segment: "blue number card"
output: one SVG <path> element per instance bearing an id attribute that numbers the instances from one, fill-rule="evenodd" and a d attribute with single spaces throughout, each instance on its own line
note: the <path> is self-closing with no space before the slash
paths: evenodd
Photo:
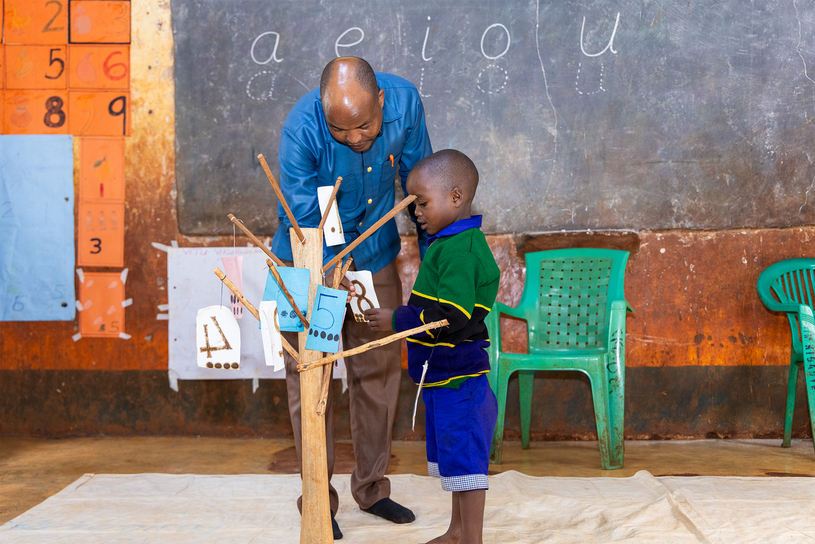
<path id="1" fill-rule="evenodd" d="M 313 302 L 306 348 L 311 350 L 332 353 L 337 353 L 339 349 L 339 342 L 346 304 L 347 292 L 342 290 L 338 290 L 319 285 Z"/>
<path id="2" fill-rule="evenodd" d="M 273 301 L 277 302 L 278 322 L 281 331 L 300 332 L 304 330 L 303 324 L 277 283 L 271 272 L 269 270 L 262 301 Z M 295 303 L 303 314 L 308 320 L 307 308 L 310 273 L 308 269 L 288 267 L 278 267 L 277 271 Z"/>

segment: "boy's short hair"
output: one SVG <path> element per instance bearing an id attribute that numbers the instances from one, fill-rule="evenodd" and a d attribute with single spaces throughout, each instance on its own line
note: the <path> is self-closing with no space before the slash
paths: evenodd
<path id="1" fill-rule="evenodd" d="M 434 153 L 420 160 L 413 169 L 428 173 L 447 190 L 451 190 L 456 187 L 460 188 L 464 194 L 465 199 L 472 200 L 475 194 L 479 179 L 478 170 L 470 158 L 460 151 L 451 149 L 445 149 Z"/>

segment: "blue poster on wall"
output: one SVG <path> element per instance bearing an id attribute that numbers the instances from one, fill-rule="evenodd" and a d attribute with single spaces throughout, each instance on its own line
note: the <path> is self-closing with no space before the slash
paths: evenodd
<path id="1" fill-rule="evenodd" d="M 2 135 L 0 139 L 0 321 L 71 321 L 75 316 L 74 268 L 75 264 L 74 227 L 73 145 L 71 136 L 47 135 Z"/>

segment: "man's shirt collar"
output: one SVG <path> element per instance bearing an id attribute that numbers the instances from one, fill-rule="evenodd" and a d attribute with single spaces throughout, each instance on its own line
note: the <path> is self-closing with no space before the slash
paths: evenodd
<path id="1" fill-rule="evenodd" d="M 443 237 L 446 237 L 461 233 L 472 228 L 480 228 L 482 224 L 482 215 L 475 215 L 468 218 L 457 221 L 446 227 L 434 235 L 430 236 L 428 239 L 428 246 L 436 240 Z"/>

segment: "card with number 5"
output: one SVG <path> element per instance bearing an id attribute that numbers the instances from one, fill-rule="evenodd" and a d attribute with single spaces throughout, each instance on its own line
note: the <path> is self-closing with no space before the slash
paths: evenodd
<path id="1" fill-rule="evenodd" d="M 315 297 L 312 308 L 306 348 L 311 350 L 332 353 L 337 353 L 339 349 L 339 342 L 345 310 L 347 295 L 346 291 L 334 289 L 319 285 Z"/>

